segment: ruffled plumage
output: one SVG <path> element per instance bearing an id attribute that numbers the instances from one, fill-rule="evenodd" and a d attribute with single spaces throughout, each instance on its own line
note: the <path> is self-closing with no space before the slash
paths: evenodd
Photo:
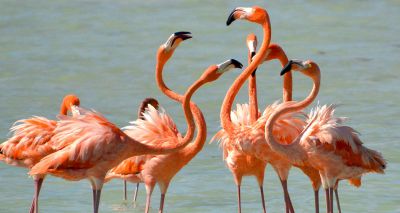
<path id="1" fill-rule="evenodd" d="M 215 136 L 212 138 L 210 143 L 214 140 L 219 140 L 221 148 L 224 150 L 223 156 L 225 160 L 230 150 L 248 150 L 249 142 L 259 140 L 256 138 L 263 139 L 265 123 L 268 119 L 280 106 L 279 102 L 275 102 L 268 106 L 267 106 L 263 113 L 254 124 L 250 124 L 250 116 L 248 104 L 237 104 L 237 109 L 232 111 L 231 114 L 232 121 L 235 126 L 235 135 L 230 135 L 223 129 L 217 132 Z M 300 134 L 305 124 L 305 122 L 301 119 L 305 115 L 299 111 L 294 113 L 290 113 L 280 117 L 275 124 L 273 132 L 278 141 L 282 143 L 289 143 Z"/>
<path id="2" fill-rule="evenodd" d="M 165 111 L 164 109 L 160 108 L 160 110 L 155 109 L 152 105 L 148 105 L 148 107 L 143 114 L 143 119 L 138 119 L 129 123 L 133 125 L 122 128 L 126 134 L 142 143 L 149 145 L 173 144 L 177 144 L 182 137 L 177 128 L 176 125 L 172 119 Z"/>
<path id="3" fill-rule="evenodd" d="M 45 174 L 49 169 L 54 170 L 60 168 L 72 168 L 76 169 L 81 168 L 89 168 L 105 158 L 109 158 L 111 160 L 118 151 L 118 150 L 124 148 L 119 144 L 123 143 L 128 136 L 121 131 L 118 127 L 109 121 L 99 113 L 87 110 L 81 115 L 74 117 L 61 116 L 52 138 L 52 142 L 57 145 L 60 150 L 43 158 L 40 162 L 33 167 L 30 173 L 31 175 L 38 174 Z"/>
<path id="4" fill-rule="evenodd" d="M 0 149 L 3 156 L 3 160 L 8 163 L 26 167 L 30 167 L 32 166 L 45 156 L 55 151 L 53 145 L 52 147 L 51 138 L 53 137 L 57 122 L 43 117 L 35 116 L 27 119 L 18 120 L 14 124 L 10 129 L 10 133 L 13 134 L 8 140 L 0 145 Z"/>
<path id="5" fill-rule="evenodd" d="M 334 114 L 336 105 L 326 105 L 322 106 L 316 106 L 309 114 L 307 122 L 310 124 L 308 129 L 304 133 L 299 143 L 310 143 L 327 150 L 327 152 L 334 152 L 334 154 L 341 157 L 344 163 L 348 166 L 355 166 L 375 172 L 382 173 L 386 166 L 386 162 L 380 153 L 365 147 L 359 137 L 359 133 L 351 127 L 343 125 L 343 122 L 347 119 L 344 117 L 335 117 Z"/>

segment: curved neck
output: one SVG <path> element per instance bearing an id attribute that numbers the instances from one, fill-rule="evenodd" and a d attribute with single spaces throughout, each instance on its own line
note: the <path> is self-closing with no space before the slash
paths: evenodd
<path id="1" fill-rule="evenodd" d="M 284 67 L 289 61 L 287 56 L 282 48 L 277 44 L 272 44 L 269 49 L 271 51 L 268 55 L 266 61 L 277 59 L 280 61 L 282 67 Z M 292 101 L 292 72 L 288 72 L 284 75 L 283 80 L 283 102 Z"/>
<path id="2" fill-rule="evenodd" d="M 176 101 L 181 102 L 183 101 L 182 96 L 176 93 L 170 89 L 166 86 L 163 80 L 163 75 L 162 77 L 164 65 L 166 64 L 167 60 L 159 59 L 163 57 L 159 56 L 161 55 L 161 50 L 157 53 L 156 72 L 156 81 L 157 85 L 162 92 L 168 97 Z"/>
<path id="3" fill-rule="evenodd" d="M 63 102 L 60 107 L 60 111 L 59 114 L 62 115 L 67 115 L 68 111 L 68 109 L 65 103 Z"/>
<path id="4" fill-rule="evenodd" d="M 249 104 L 250 118 L 250 123 L 254 123 L 258 118 L 258 103 L 257 96 L 256 77 L 256 69 L 251 75 L 249 78 L 248 87 Z M 248 63 L 250 66 L 252 59 L 252 55 L 250 51 L 248 53 Z"/>
<path id="5" fill-rule="evenodd" d="M 313 102 L 318 94 L 320 86 L 320 74 L 314 78 L 312 78 L 313 82 L 313 87 L 311 92 L 303 101 L 295 103 L 289 103 L 287 104 L 283 103 L 283 106 L 271 115 L 267 121 L 265 127 L 265 138 L 267 142 L 273 150 L 285 156 L 289 159 L 293 159 L 294 163 L 302 161 L 306 154 L 299 145 L 300 138 L 307 128 L 304 128 L 302 133 L 289 145 L 285 145 L 281 144 L 276 141 L 274 136 L 272 133 L 274 124 L 279 117 L 285 114 L 302 110 Z"/>
<path id="6" fill-rule="evenodd" d="M 189 139 L 189 138 L 193 139 L 194 130 L 194 126 L 192 125 L 193 121 L 187 120 L 194 117 L 194 121 L 198 127 L 198 131 L 196 137 L 193 147 L 195 147 L 195 151 L 200 151 L 202 148 L 206 139 L 207 130 L 206 129 L 206 123 L 203 115 L 201 111 L 195 103 L 190 102 L 190 108 L 184 108 L 185 117 L 187 122 L 188 128 L 186 134 L 184 138 Z M 156 81 L 159 88 L 165 95 L 174 100 L 183 104 L 184 102 L 184 96 L 181 95 L 173 91 L 167 87 L 163 79 L 163 68 L 166 62 L 167 61 L 163 61 L 157 60 L 156 69 Z M 159 58 L 161 57 L 156 57 Z"/>
<path id="7" fill-rule="evenodd" d="M 293 82 L 292 77 L 292 73 L 291 71 L 286 73 L 285 74 L 283 77 L 283 102 L 292 101 L 292 94 L 293 88 L 292 84 Z M 278 57 L 277 57 L 283 68 L 289 61 L 287 56 L 285 53 L 281 48 L 279 52 Z"/>
<path id="8" fill-rule="evenodd" d="M 233 102 L 241 87 L 251 74 L 262 61 L 265 57 L 265 55 L 269 45 L 271 37 L 271 30 L 268 15 L 265 22 L 261 24 L 263 29 L 264 34 L 263 41 L 262 45 L 260 49 L 253 59 L 249 66 L 244 70 L 234 82 L 229 89 L 224 99 L 220 113 L 221 125 L 228 133 L 232 132 L 234 128 L 234 124 L 232 122 L 230 115 L 231 110 Z"/>

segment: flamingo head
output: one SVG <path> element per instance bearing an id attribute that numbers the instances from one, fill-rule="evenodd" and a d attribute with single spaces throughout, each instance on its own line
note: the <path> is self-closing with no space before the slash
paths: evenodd
<path id="1" fill-rule="evenodd" d="M 268 15 L 266 11 L 266 10 L 261 7 L 257 6 L 252 6 L 254 7 L 238 7 L 233 10 L 229 16 L 226 22 L 228 26 L 234 21 L 238 19 L 245 19 L 251 22 L 254 22 L 259 24 L 263 24 L 268 19 Z"/>
<path id="2" fill-rule="evenodd" d="M 257 42 L 257 38 L 255 34 L 254 33 L 250 33 L 247 37 L 246 42 L 248 49 L 251 55 L 251 57 L 255 57 L 254 56 L 256 53 Z"/>
<path id="3" fill-rule="evenodd" d="M 69 95 L 64 96 L 64 98 L 60 108 L 60 114 L 65 115 L 67 115 L 68 111 L 71 111 L 73 115 L 80 113 L 78 108 L 80 105 L 80 101 L 78 97 L 76 95 L 72 94 L 67 94 Z"/>
<path id="4" fill-rule="evenodd" d="M 169 37 L 165 43 L 160 46 L 158 56 L 161 57 L 159 60 L 167 61 L 172 55 L 174 51 L 179 45 L 182 41 L 192 38 L 191 33 L 189 32 L 181 31 L 173 33 L 170 37 Z"/>
<path id="5" fill-rule="evenodd" d="M 213 65 L 211 66 L 202 74 L 201 79 L 202 80 L 206 82 L 211 82 L 217 80 L 222 74 L 231 70 L 235 68 L 242 68 L 243 66 L 240 62 L 234 59 L 230 59 L 218 65 Z"/>
<path id="6" fill-rule="evenodd" d="M 286 66 L 282 69 L 281 74 L 282 75 L 284 75 L 286 73 L 291 71 L 291 70 L 295 71 L 299 71 L 308 76 L 312 78 L 315 78 L 320 76 L 320 70 L 318 65 L 314 62 L 310 60 L 303 61 L 294 59 L 295 60 L 290 60 Z"/>

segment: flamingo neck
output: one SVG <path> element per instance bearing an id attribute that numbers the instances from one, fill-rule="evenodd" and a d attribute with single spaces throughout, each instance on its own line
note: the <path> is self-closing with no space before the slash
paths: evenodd
<path id="1" fill-rule="evenodd" d="M 251 75 L 249 78 L 248 89 L 249 103 L 250 119 L 250 123 L 254 123 L 258 118 L 258 105 L 257 94 L 256 75 L 256 69 Z M 248 54 L 248 63 L 250 66 L 252 59 L 252 55 L 250 51 Z"/>
<path id="2" fill-rule="evenodd" d="M 161 52 L 162 51 L 159 51 L 157 56 L 156 71 L 156 79 L 157 85 L 162 92 L 168 97 L 176 101 L 181 102 L 182 102 L 182 96 L 181 96 L 170 89 L 166 86 L 163 80 L 163 75 L 162 77 L 164 65 L 166 64 L 167 60 L 160 59 L 158 58 L 163 58 L 160 56 Z"/>
<path id="3" fill-rule="evenodd" d="M 285 104 L 279 109 L 270 116 L 266 123 L 265 128 L 265 138 L 267 142 L 273 150 L 278 152 L 284 155 L 289 159 L 294 159 L 294 161 L 299 161 L 302 159 L 304 159 L 305 153 L 299 146 L 299 142 L 302 134 L 299 135 L 291 144 L 287 145 L 283 145 L 276 141 L 273 132 L 273 128 L 276 121 L 279 117 L 288 113 L 299 111 L 303 109 L 312 103 L 315 99 L 318 94 L 320 86 L 320 78 L 319 74 L 316 78 L 312 78 L 313 82 L 313 86 L 312 90 L 308 96 L 303 100 L 301 102 Z"/>
<path id="4" fill-rule="evenodd" d="M 62 115 L 67 115 L 68 111 L 68 109 L 65 103 L 62 103 L 60 107 L 60 111 L 59 114 Z"/>
<path id="5" fill-rule="evenodd" d="M 201 150 L 204 145 L 206 138 L 207 131 L 206 130 L 206 123 L 203 115 L 201 111 L 195 103 L 190 102 L 190 106 L 189 111 L 187 108 L 185 113 L 185 117 L 187 121 L 188 129 L 184 138 L 192 140 L 194 132 L 194 127 L 191 123 L 189 119 L 194 117 L 194 121 L 197 126 L 198 130 L 194 144 L 191 146 L 195 151 L 190 153 L 196 153 Z M 157 60 L 156 69 L 156 81 L 159 88 L 165 95 L 174 100 L 183 104 L 184 102 L 184 96 L 173 91 L 167 87 L 163 79 L 163 68 L 166 62 L 167 61 L 161 60 Z M 190 113 L 194 116 L 189 116 Z M 192 130 L 189 128 L 192 127 Z M 160 58 L 159 56 L 156 58 Z"/>
<path id="6" fill-rule="evenodd" d="M 286 73 L 285 74 L 283 77 L 283 102 L 292 101 L 292 94 L 293 88 L 292 84 L 293 82 L 292 77 L 292 73 L 291 71 Z M 277 58 L 280 62 L 283 68 L 289 61 L 288 58 L 284 51 L 280 48 Z"/>
<path id="7" fill-rule="evenodd" d="M 234 125 L 232 122 L 230 115 L 231 110 L 234 100 L 240 89 L 248 78 L 257 67 L 262 61 L 265 57 L 271 38 L 271 31 L 269 19 L 268 14 L 265 21 L 265 22 L 261 24 L 263 29 L 264 34 L 263 38 L 263 42 L 260 49 L 255 56 L 250 64 L 235 80 L 227 92 L 223 102 L 220 114 L 221 124 L 224 130 L 230 133 L 232 133 L 234 129 Z"/>

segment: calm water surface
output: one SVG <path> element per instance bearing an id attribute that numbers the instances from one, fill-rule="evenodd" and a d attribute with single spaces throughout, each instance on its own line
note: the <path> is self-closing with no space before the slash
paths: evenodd
<path id="1" fill-rule="evenodd" d="M 261 37 L 260 26 L 241 21 L 227 28 L 224 23 L 230 11 L 237 6 L 250 6 L 257 4 L 267 8 L 270 14 L 273 32 L 273 41 L 281 44 L 291 58 L 312 59 L 318 63 L 322 71 L 322 87 L 318 98 L 321 104 L 330 103 L 340 103 L 337 114 L 351 118 L 348 123 L 361 132 L 361 138 L 369 147 L 380 150 L 389 161 L 386 175 L 369 174 L 363 178 L 363 186 L 357 190 L 346 183 L 341 184 L 342 209 L 346 212 L 400 212 L 400 179 L 399 106 L 400 98 L 399 93 L 400 41 L 398 37 L 400 30 L 400 1 L 351 1 L 329 2 L 313 0 L 309 1 L 256 1 L 252 3 L 245 1 L 134 1 L 8 1 L 0 0 L 0 9 L 0 139 L 6 140 L 9 126 L 15 121 L 33 115 L 40 115 L 52 118 L 56 115 L 62 96 L 68 93 L 77 93 L 84 107 L 93 108 L 103 113 L 112 121 L 121 126 L 135 118 L 137 106 L 144 97 L 155 96 L 173 117 L 182 132 L 185 128 L 180 106 L 164 97 L 158 90 L 154 81 L 155 54 L 158 47 L 173 32 L 183 30 L 192 31 L 194 38 L 181 45 L 165 69 L 166 81 L 171 88 L 182 93 L 200 74 L 208 66 L 232 57 L 246 63 L 247 52 L 244 41 L 249 32 L 254 32 Z M 216 144 L 206 144 L 202 152 L 174 178 L 166 198 L 166 212 L 236 212 L 236 189 L 231 175 L 221 159 L 221 151 Z M 90 187 L 87 181 L 69 182 L 50 177 L 46 181 L 40 197 L 41 212 L 92 212 Z M 26 212 L 33 194 L 32 180 L 26 175 L 26 170 L 0 164 L 0 212 Z M 225 74 L 220 80 L 201 89 L 194 98 L 204 112 L 208 124 L 209 138 L 219 129 L 219 107 L 226 91 L 240 71 Z M 145 191 L 142 185 L 136 208 L 129 202 L 122 202 L 122 181 L 114 181 L 104 186 L 102 197 L 101 212 L 144 212 Z M 261 67 L 259 73 L 259 85 L 260 103 L 262 107 L 280 98 L 281 91 L 280 64 L 275 61 Z M 297 212 L 313 212 L 313 195 L 308 179 L 296 169 L 292 169 L 289 181 L 289 188 Z M 279 180 L 269 166 L 266 172 L 265 185 L 268 212 L 283 212 L 283 200 Z M 261 212 L 259 193 L 254 178 L 245 178 L 243 182 L 243 212 Z M 294 98 L 298 100 L 304 97 L 311 88 L 311 81 L 295 73 Z M 156 212 L 159 204 L 159 189 L 153 193 L 152 212 Z M 247 99 L 245 91 L 236 99 L 242 103 Z M 321 201 L 321 211 L 326 206 Z"/>

